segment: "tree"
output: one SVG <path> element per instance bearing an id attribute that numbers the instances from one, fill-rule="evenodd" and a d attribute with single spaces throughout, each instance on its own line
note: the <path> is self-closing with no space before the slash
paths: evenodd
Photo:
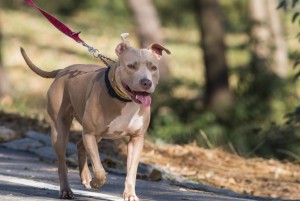
<path id="1" fill-rule="evenodd" d="M 225 55 L 226 48 L 224 42 L 224 31 L 221 13 L 219 4 L 217 0 L 195 0 L 195 5 L 196 11 L 197 21 L 201 36 L 201 46 L 203 50 L 205 67 L 205 76 L 206 80 L 205 93 L 205 102 L 208 107 L 215 110 L 223 110 L 228 108 L 231 104 L 233 99 L 232 94 L 229 88 L 228 77 L 228 70 L 227 63 Z"/>
<path id="2" fill-rule="evenodd" d="M 280 77 L 286 77 L 288 72 L 288 56 L 284 32 L 283 30 L 279 12 L 276 10 L 277 4 L 277 2 L 273 0 L 266 0 L 267 2 L 267 7 L 269 19 L 270 29 L 273 41 L 273 60 L 272 65 L 273 71 L 276 74 Z"/>
<path id="3" fill-rule="evenodd" d="M 267 21 L 266 5 L 266 1 L 262 0 L 249 0 L 249 5 L 251 24 L 251 30 L 252 48 L 252 52 L 256 58 L 262 59 L 266 59 L 270 57 L 270 39 L 271 35 L 267 25 Z"/>
<path id="4" fill-rule="evenodd" d="M 282 9 L 286 11 L 289 7 L 290 8 L 294 10 L 291 17 L 292 21 L 292 23 L 299 23 L 300 13 L 296 8 L 298 7 L 300 3 L 299 0 L 295 0 L 291 1 L 287 0 L 282 0 L 278 3 L 277 10 Z M 299 53 L 298 56 L 292 60 L 294 60 L 294 68 L 298 67 L 300 63 Z M 298 71 L 295 76 L 294 79 L 295 80 L 299 79 L 300 73 L 299 71 Z M 295 34 L 296 38 L 300 41 L 300 32 L 296 33 Z"/>
<path id="5" fill-rule="evenodd" d="M 252 50 L 253 56 L 265 62 L 270 62 L 269 71 L 280 77 L 286 77 L 288 70 L 288 65 L 287 50 L 279 14 L 276 10 L 276 1 L 270 0 L 249 0 L 249 5 L 251 24 L 251 30 Z"/>
<path id="6" fill-rule="evenodd" d="M 156 43 L 160 43 L 162 44 L 164 40 L 161 31 L 161 27 L 159 18 L 155 7 L 153 4 L 152 0 L 127 0 L 127 3 L 129 8 L 133 14 L 133 15 L 137 29 L 139 41 L 141 47 L 146 47 L 155 42 Z M 161 63 L 160 74 L 160 78 L 161 76 L 162 80 L 166 80 L 168 76 L 169 70 L 167 61 L 163 56 Z"/>

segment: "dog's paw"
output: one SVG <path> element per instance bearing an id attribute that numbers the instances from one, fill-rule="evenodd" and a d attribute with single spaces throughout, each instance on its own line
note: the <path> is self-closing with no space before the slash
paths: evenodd
<path id="1" fill-rule="evenodd" d="M 129 196 L 124 196 L 124 201 L 139 201 L 139 198 L 138 197 L 134 195 L 135 196 L 131 195 Z"/>
<path id="2" fill-rule="evenodd" d="M 59 196 L 60 199 L 74 199 L 74 195 L 72 191 L 70 190 L 72 189 L 64 189 L 60 191 Z"/>
<path id="3" fill-rule="evenodd" d="M 133 191 L 127 191 L 125 190 L 123 194 L 124 200 L 125 201 L 139 201 L 139 199 Z"/>
<path id="4" fill-rule="evenodd" d="M 139 198 L 136 196 L 135 189 L 134 185 L 130 184 L 129 182 L 125 182 L 125 188 L 123 193 L 124 201 L 139 201 Z"/>
<path id="5" fill-rule="evenodd" d="M 102 186 L 103 186 L 106 181 L 106 178 L 104 178 L 100 180 L 93 178 L 91 182 L 90 181 L 90 186 L 91 188 L 96 190 L 100 188 Z"/>

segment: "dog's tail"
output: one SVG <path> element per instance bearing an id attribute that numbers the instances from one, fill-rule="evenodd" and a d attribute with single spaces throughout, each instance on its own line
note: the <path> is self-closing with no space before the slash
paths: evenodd
<path id="1" fill-rule="evenodd" d="M 45 71 L 41 69 L 34 64 L 32 62 L 27 55 L 24 49 L 21 46 L 20 50 L 23 57 L 30 69 L 38 75 L 45 78 L 55 78 L 59 72 L 61 70 L 55 70 L 48 72 L 49 71 Z"/>

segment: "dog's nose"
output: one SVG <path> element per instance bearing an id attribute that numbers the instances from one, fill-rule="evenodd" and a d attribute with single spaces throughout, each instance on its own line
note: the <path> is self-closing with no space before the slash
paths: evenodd
<path id="1" fill-rule="evenodd" d="M 144 90 L 146 90 L 150 89 L 152 85 L 152 81 L 146 78 L 144 78 L 140 80 L 140 84 Z"/>

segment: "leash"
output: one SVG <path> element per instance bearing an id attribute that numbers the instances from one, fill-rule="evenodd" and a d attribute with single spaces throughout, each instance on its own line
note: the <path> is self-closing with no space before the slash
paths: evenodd
<path id="1" fill-rule="evenodd" d="M 24 2 L 28 4 L 28 5 L 37 9 L 46 19 L 60 31 L 80 44 L 87 48 L 90 53 L 96 58 L 99 58 L 106 66 L 110 68 L 112 65 L 108 63 L 115 63 L 117 62 L 107 57 L 100 53 L 100 51 L 91 46 L 86 43 L 79 37 L 80 31 L 75 32 L 73 31 L 63 23 L 56 18 L 55 17 L 39 7 L 32 1 L 34 0 L 24 0 Z"/>

